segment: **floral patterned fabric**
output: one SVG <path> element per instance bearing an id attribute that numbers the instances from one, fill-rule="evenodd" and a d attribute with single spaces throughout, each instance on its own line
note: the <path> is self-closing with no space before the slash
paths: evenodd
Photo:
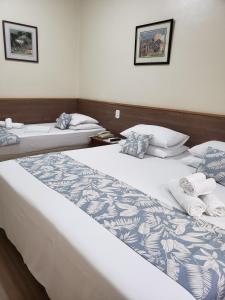
<path id="1" fill-rule="evenodd" d="M 0 128 L 0 147 L 2 146 L 6 146 L 10 145 L 19 144 L 20 142 L 20 138 L 16 135 L 7 131 L 6 129 L 2 128 Z"/>
<path id="2" fill-rule="evenodd" d="M 174 208 L 170 208 L 140 191 L 114 178 L 89 167 L 61 153 L 51 153 L 49 154 L 22 158 L 16 160 L 22 167 L 50 188 L 56 191 L 75 204 L 139 254 L 190 292 L 196 299 L 207 300 L 225 300 L 225 231 L 204 221 L 195 219 Z M 148 282 L 151 283 L 151 277 Z"/>
<path id="3" fill-rule="evenodd" d="M 131 132 L 128 136 L 126 140 L 121 143 L 121 151 L 119 152 L 126 154 L 134 156 L 142 159 L 147 151 L 149 146 L 150 140 L 152 137 L 152 135 L 145 135 L 139 134 L 135 132 Z"/>
<path id="4" fill-rule="evenodd" d="M 206 176 L 210 178 L 214 178 L 220 184 L 225 186 L 225 152 L 211 147 L 208 147 L 206 153 L 202 162 L 199 166 L 197 170 L 197 172 L 201 172 L 205 174 Z"/>
<path id="5" fill-rule="evenodd" d="M 71 120 L 71 116 L 70 114 L 62 113 L 59 118 L 57 118 L 55 127 L 60 129 L 63 130 L 68 128 Z"/>

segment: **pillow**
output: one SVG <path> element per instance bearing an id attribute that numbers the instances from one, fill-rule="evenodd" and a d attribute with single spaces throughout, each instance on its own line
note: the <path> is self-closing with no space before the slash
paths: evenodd
<path id="1" fill-rule="evenodd" d="M 225 151 L 225 142 L 217 141 L 209 141 L 195 146 L 189 149 L 188 151 L 194 156 L 202 158 L 204 157 L 207 151 L 208 147 L 210 147 L 223 151 Z"/>
<path id="2" fill-rule="evenodd" d="M 225 152 L 211 147 L 208 147 L 206 153 L 202 162 L 199 166 L 197 170 L 197 172 L 201 172 L 205 174 L 206 176 L 210 178 L 214 178 L 218 183 L 225 186 Z"/>
<path id="3" fill-rule="evenodd" d="M 201 163 L 202 163 L 203 159 L 198 157 L 192 156 L 187 156 L 189 157 L 182 158 L 180 161 L 186 165 L 194 168 L 198 168 Z"/>
<path id="4" fill-rule="evenodd" d="M 151 145 L 148 147 L 147 154 L 150 155 L 162 158 L 171 157 L 176 156 L 183 153 L 184 152 L 188 149 L 188 147 L 183 145 L 179 147 L 175 147 L 165 148 L 158 147 Z"/>
<path id="5" fill-rule="evenodd" d="M 71 114 L 71 118 L 70 125 L 77 126 L 75 125 L 84 124 L 97 124 L 98 122 L 97 120 L 86 115 L 81 114 L 77 113 L 73 113 L 75 114 Z"/>
<path id="6" fill-rule="evenodd" d="M 75 125 L 71 125 L 70 124 L 69 129 L 76 130 L 84 130 L 99 129 L 103 130 L 105 129 L 101 126 L 97 124 L 81 124 L 74 126 Z"/>
<path id="7" fill-rule="evenodd" d="M 135 126 L 134 126 L 122 132 L 121 131 L 121 135 L 127 137 L 130 132 L 133 131 L 143 135 L 153 135 L 152 140 L 151 138 L 150 144 L 156 146 L 164 148 L 167 148 L 175 146 L 180 146 L 184 144 L 189 138 L 190 137 L 186 135 L 167 128 L 153 125 L 148 125 L 140 124 Z"/>
<path id="8" fill-rule="evenodd" d="M 149 135 L 142 135 L 134 132 L 130 132 L 127 138 L 124 142 L 119 145 L 121 145 L 121 149 L 120 152 L 126 154 L 137 157 L 138 158 L 144 158 L 144 156 L 149 146 L 150 139 L 153 137 Z"/>
<path id="9" fill-rule="evenodd" d="M 6 146 L 10 145 L 19 144 L 20 142 L 20 138 L 16 135 L 12 133 L 6 131 L 5 129 L 1 128 L 0 131 L 0 146 Z"/>
<path id="10" fill-rule="evenodd" d="M 61 114 L 60 116 L 56 121 L 56 123 L 55 127 L 60 129 L 62 130 L 67 129 L 70 123 L 71 119 L 71 115 L 70 114 L 66 114 L 65 112 Z"/>

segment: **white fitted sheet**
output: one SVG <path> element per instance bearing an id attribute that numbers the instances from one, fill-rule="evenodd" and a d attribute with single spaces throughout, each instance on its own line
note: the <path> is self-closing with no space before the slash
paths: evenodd
<path id="1" fill-rule="evenodd" d="M 21 253 L 26 263 L 33 274 L 46 288 L 50 298 L 58 300 L 87 299 L 100 300 L 111 299 L 164 300 L 172 300 L 176 299 L 189 300 L 194 299 L 186 290 L 132 250 L 76 206 L 58 193 L 50 189 L 27 172 L 14 161 L 0 162 L 0 188 L 1 192 L 0 207 L 0 226 L 4 228 L 9 237 Z M 79 150 L 64 152 L 75 159 L 101 171 L 117 178 L 171 205 L 178 206 L 165 187 L 169 179 L 179 177 L 191 173 L 193 169 L 182 164 L 177 160 L 168 159 L 164 160 L 152 157 L 141 160 L 118 152 L 118 145 Z M 218 195 L 225 195 L 225 188 L 218 185 L 217 190 Z M 211 217 L 210 222 L 218 223 Z M 220 225 L 225 223 L 221 218 Z"/>
<path id="2" fill-rule="evenodd" d="M 74 148 L 88 145 L 90 141 L 90 136 L 94 135 L 98 133 L 104 129 L 104 128 L 89 130 L 81 130 L 77 131 L 69 129 L 61 130 L 55 127 L 55 123 L 45 123 L 39 124 L 26 125 L 20 129 L 12 129 L 8 131 L 14 133 L 19 136 L 21 140 L 20 144 L 13 145 L 2 147 L 0 147 L 0 160 L 10 159 L 9 158 L 14 155 L 23 154 L 39 151 L 45 150 L 65 147 L 74 146 Z M 40 127 L 40 132 L 36 129 L 32 131 L 28 129 L 35 127 Z M 44 128 L 46 128 L 46 132 L 42 132 Z"/>

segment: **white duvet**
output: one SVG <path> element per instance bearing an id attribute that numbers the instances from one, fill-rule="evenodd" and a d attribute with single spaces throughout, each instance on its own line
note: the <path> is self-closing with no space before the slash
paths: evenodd
<path id="1" fill-rule="evenodd" d="M 56 192 L 50 189 L 27 172 L 14 161 L 0 162 L 0 188 L 1 192 L 0 205 L 0 226 L 5 229 L 8 236 L 20 252 L 33 275 L 45 286 L 50 298 L 57 300 L 77 300 L 88 299 L 97 300 L 118 299 L 187 300 L 194 299 L 186 290 L 136 253 L 72 203 Z M 136 188 L 172 206 L 179 207 L 166 188 L 167 182 L 173 178 L 177 178 L 192 173 L 193 169 L 184 165 L 178 160 L 165 160 L 152 157 L 147 157 L 141 160 L 118 152 L 118 145 L 114 145 L 81 150 L 69 151 L 64 153 L 75 159 L 127 183 Z M 214 218 L 205 216 L 204 219 L 225 229 L 225 218 Z M 225 188 L 217 185 L 216 195 L 223 200 L 225 193 Z"/>

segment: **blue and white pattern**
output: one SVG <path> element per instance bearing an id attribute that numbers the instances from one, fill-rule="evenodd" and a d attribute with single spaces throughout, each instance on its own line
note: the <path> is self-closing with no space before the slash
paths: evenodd
<path id="1" fill-rule="evenodd" d="M 66 114 L 65 112 L 61 114 L 59 118 L 56 119 L 56 123 L 55 127 L 60 129 L 63 130 L 68 128 L 71 120 L 71 116 L 70 114 Z"/>
<path id="2" fill-rule="evenodd" d="M 205 174 L 206 176 L 210 178 L 214 178 L 218 183 L 225 186 L 225 152 L 211 147 L 208 147 L 206 153 L 202 162 L 199 166 L 197 170 L 197 172 L 201 172 Z"/>
<path id="3" fill-rule="evenodd" d="M 0 147 L 2 146 L 6 146 L 10 145 L 19 144 L 20 142 L 20 138 L 16 135 L 7 131 L 6 129 L 2 128 L 0 128 Z"/>
<path id="4" fill-rule="evenodd" d="M 198 300 L 225 300 L 225 231 L 204 221 L 195 219 L 176 209 L 167 207 L 163 204 L 140 191 L 112 177 L 91 168 L 61 153 L 52 153 L 48 154 L 17 159 L 18 163 L 26 170 L 47 186 L 71 201 L 93 218 L 144 258 L 184 287 Z"/>
<path id="5" fill-rule="evenodd" d="M 142 159 L 147 151 L 149 146 L 150 141 L 152 137 L 152 135 L 143 135 L 132 131 L 128 136 L 126 140 L 121 143 L 121 148 L 120 152 L 126 154 L 134 156 Z"/>

